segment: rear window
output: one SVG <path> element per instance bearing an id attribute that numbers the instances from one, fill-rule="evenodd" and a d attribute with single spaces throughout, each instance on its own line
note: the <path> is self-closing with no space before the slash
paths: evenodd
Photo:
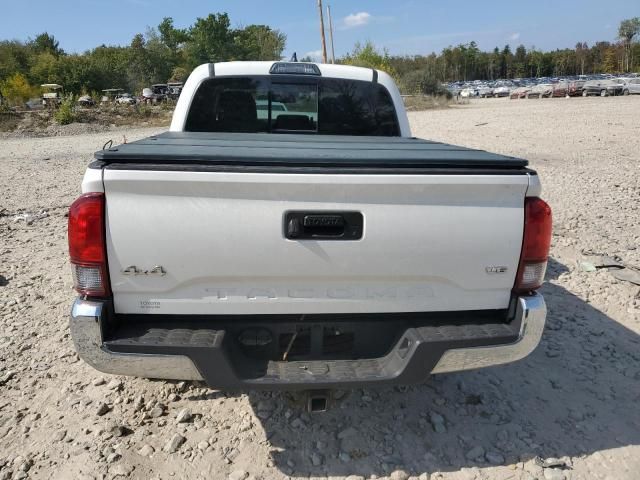
<path id="1" fill-rule="evenodd" d="M 195 94 L 186 122 L 185 131 L 214 132 L 279 133 L 302 133 L 332 135 L 400 136 L 400 132 L 393 102 L 386 88 L 378 83 L 339 79 L 278 76 L 276 80 L 271 77 L 223 77 L 210 79 L 203 82 Z"/>

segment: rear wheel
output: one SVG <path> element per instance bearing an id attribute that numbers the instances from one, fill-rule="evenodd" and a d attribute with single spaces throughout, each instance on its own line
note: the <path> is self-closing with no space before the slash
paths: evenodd
<path id="1" fill-rule="evenodd" d="M 625 96 L 628 96 L 630 93 L 628 89 L 626 89 L 623 91 L 623 95 Z"/>

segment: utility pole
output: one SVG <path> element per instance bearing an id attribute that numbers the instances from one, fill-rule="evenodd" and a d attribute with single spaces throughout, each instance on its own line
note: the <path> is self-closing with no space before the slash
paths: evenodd
<path id="1" fill-rule="evenodd" d="M 328 5 L 327 8 L 327 12 L 329 23 L 330 42 L 331 50 L 331 63 L 335 65 L 335 55 L 334 46 L 333 31 L 332 18 L 331 14 L 330 5 Z"/>
<path id="2" fill-rule="evenodd" d="M 320 20 L 321 44 L 322 42 L 322 59 L 323 63 L 327 63 L 327 53 L 325 35 L 324 24 L 323 13 L 322 0 L 318 0 L 318 5 Z"/>

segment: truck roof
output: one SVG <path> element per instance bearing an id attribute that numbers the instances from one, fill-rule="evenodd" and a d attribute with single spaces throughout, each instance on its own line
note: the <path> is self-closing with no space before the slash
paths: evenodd
<path id="1" fill-rule="evenodd" d="M 429 168 L 463 169 L 484 168 L 507 169 L 522 169 L 528 165 L 527 160 L 422 139 L 401 137 L 378 137 L 290 134 L 183 132 L 167 132 L 161 134 L 96 152 L 95 157 L 99 161 L 99 167 L 118 164 L 123 168 L 153 168 L 158 165 L 172 165 L 172 169 L 192 169 L 194 165 L 213 167 L 259 167 L 267 170 L 271 168 L 348 168 L 356 170 L 378 169 L 382 171 Z"/>

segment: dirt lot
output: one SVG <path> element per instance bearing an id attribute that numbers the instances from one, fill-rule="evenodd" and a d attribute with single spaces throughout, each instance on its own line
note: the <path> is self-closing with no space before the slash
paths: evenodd
<path id="1" fill-rule="evenodd" d="M 640 466 L 640 288 L 601 270 L 590 273 L 577 266 L 590 252 L 617 255 L 629 265 L 640 265 L 640 97 L 538 100 L 480 100 L 452 109 L 410 113 L 414 135 L 526 157 L 543 178 L 544 196 L 554 206 L 554 238 L 547 284 L 543 289 L 550 311 L 542 345 L 528 358 L 516 364 L 474 372 L 436 376 L 426 384 L 403 389 L 361 390 L 347 393 L 338 407 L 320 416 L 305 414 L 284 394 L 217 392 L 196 384 L 103 376 L 77 358 L 67 328 L 69 308 L 74 297 L 66 255 L 66 208 L 78 193 L 83 171 L 92 153 L 108 140 L 133 139 L 150 134 L 153 130 L 130 130 L 69 137 L 0 139 L 0 479 L 204 478 L 380 478 L 405 479 L 409 476 L 437 479 L 637 479 Z"/>

